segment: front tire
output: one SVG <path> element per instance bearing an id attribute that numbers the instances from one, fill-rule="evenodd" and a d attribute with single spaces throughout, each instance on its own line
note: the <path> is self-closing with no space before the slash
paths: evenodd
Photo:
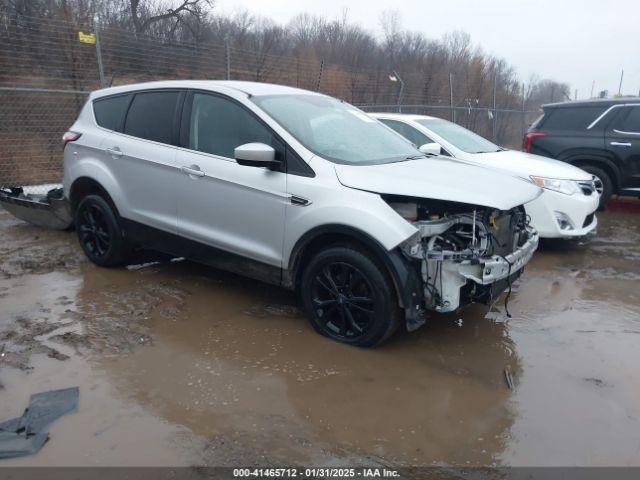
<path id="1" fill-rule="evenodd" d="M 596 186 L 601 193 L 599 206 L 599 210 L 603 210 L 606 204 L 610 198 L 613 193 L 613 182 L 609 175 L 605 171 L 600 168 L 589 165 L 579 166 L 585 171 L 596 177 Z M 598 184 L 601 186 L 598 188 Z"/>
<path id="2" fill-rule="evenodd" d="M 76 230 L 81 247 L 88 258 L 97 265 L 106 267 L 119 265 L 125 262 L 129 254 L 129 249 L 124 234 L 117 217 L 109 203 L 101 196 L 93 194 L 83 198 L 79 204 L 75 214 L 75 222 Z"/>
<path id="3" fill-rule="evenodd" d="M 350 247 L 335 246 L 327 249 L 315 255 L 307 265 L 302 274 L 300 289 L 303 306 L 312 325 L 317 332 L 334 340 L 350 345 L 362 347 L 372 347 L 382 343 L 393 334 L 399 323 L 400 311 L 392 281 L 374 261 L 360 251 Z"/>

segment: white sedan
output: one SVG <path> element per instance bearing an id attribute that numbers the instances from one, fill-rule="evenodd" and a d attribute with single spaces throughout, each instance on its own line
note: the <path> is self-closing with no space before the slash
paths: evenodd
<path id="1" fill-rule="evenodd" d="M 593 231 L 597 225 L 596 212 L 599 202 L 599 193 L 593 176 L 577 167 L 551 159 L 518 151 L 507 150 L 456 124 L 439 118 L 419 115 L 380 113 L 372 113 L 371 115 L 419 147 L 423 153 L 450 156 L 457 159 L 501 170 L 532 181 L 543 188 L 544 194 L 524 206 L 541 238 L 567 238 L 583 236 Z"/>

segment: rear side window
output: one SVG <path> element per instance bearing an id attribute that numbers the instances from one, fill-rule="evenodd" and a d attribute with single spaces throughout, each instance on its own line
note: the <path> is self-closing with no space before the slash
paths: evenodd
<path id="1" fill-rule="evenodd" d="M 408 125 L 403 122 L 393 120 L 385 119 L 380 119 L 380 121 L 398 133 L 418 147 L 428 143 L 433 143 L 433 141 L 427 136 L 413 127 Z"/>
<path id="2" fill-rule="evenodd" d="M 584 130 L 600 115 L 605 111 L 606 107 L 602 106 L 596 106 L 592 107 L 563 107 L 551 109 L 545 112 L 545 120 L 542 128 L 546 130 Z"/>
<path id="3" fill-rule="evenodd" d="M 629 133 L 640 133 L 640 106 L 633 107 L 629 107 L 625 108 L 626 112 L 623 112 L 620 118 L 616 123 L 615 129 L 622 132 Z"/>
<path id="4" fill-rule="evenodd" d="M 123 118 L 131 97 L 131 95 L 120 95 L 118 96 L 111 97 L 95 100 L 93 103 L 93 107 L 96 121 L 99 126 L 111 130 L 118 130 L 121 126 Z"/>
<path id="5" fill-rule="evenodd" d="M 179 93 L 176 91 L 163 91 L 161 92 L 145 92 L 136 94 L 128 111 L 123 133 L 145 139 L 168 144 L 172 144 L 172 135 Z"/>

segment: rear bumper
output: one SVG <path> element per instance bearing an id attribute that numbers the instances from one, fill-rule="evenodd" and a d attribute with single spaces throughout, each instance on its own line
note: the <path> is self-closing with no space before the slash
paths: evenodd
<path id="1" fill-rule="evenodd" d="M 41 194 L 29 193 L 29 190 L 24 188 L 12 188 L 10 189 L 0 189 L 0 205 L 15 217 L 33 224 L 39 226 L 60 230 L 64 230 L 70 228 L 73 222 L 68 202 L 63 196 L 61 188 L 54 188 L 45 194 Z"/>

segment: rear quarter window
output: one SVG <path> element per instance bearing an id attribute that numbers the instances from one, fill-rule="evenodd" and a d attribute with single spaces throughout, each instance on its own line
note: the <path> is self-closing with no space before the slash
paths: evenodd
<path id="1" fill-rule="evenodd" d="M 99 126 L 111 130 L 118 130 L 122 124 L 123 117 L 132 95 L 128 94 L 98 99 L 93 102 L 93 108 L 96 121 Z"/>
<path id="2" fill-rule="evenodd" d="M 607 109 L 603 106 L 597 106 L 593 107 L 565 107 L 549 109 L 545 111 L 544 122 L 541 126 L 545 130 L 586 130 L 589 125 L 600 115 Z"/>

